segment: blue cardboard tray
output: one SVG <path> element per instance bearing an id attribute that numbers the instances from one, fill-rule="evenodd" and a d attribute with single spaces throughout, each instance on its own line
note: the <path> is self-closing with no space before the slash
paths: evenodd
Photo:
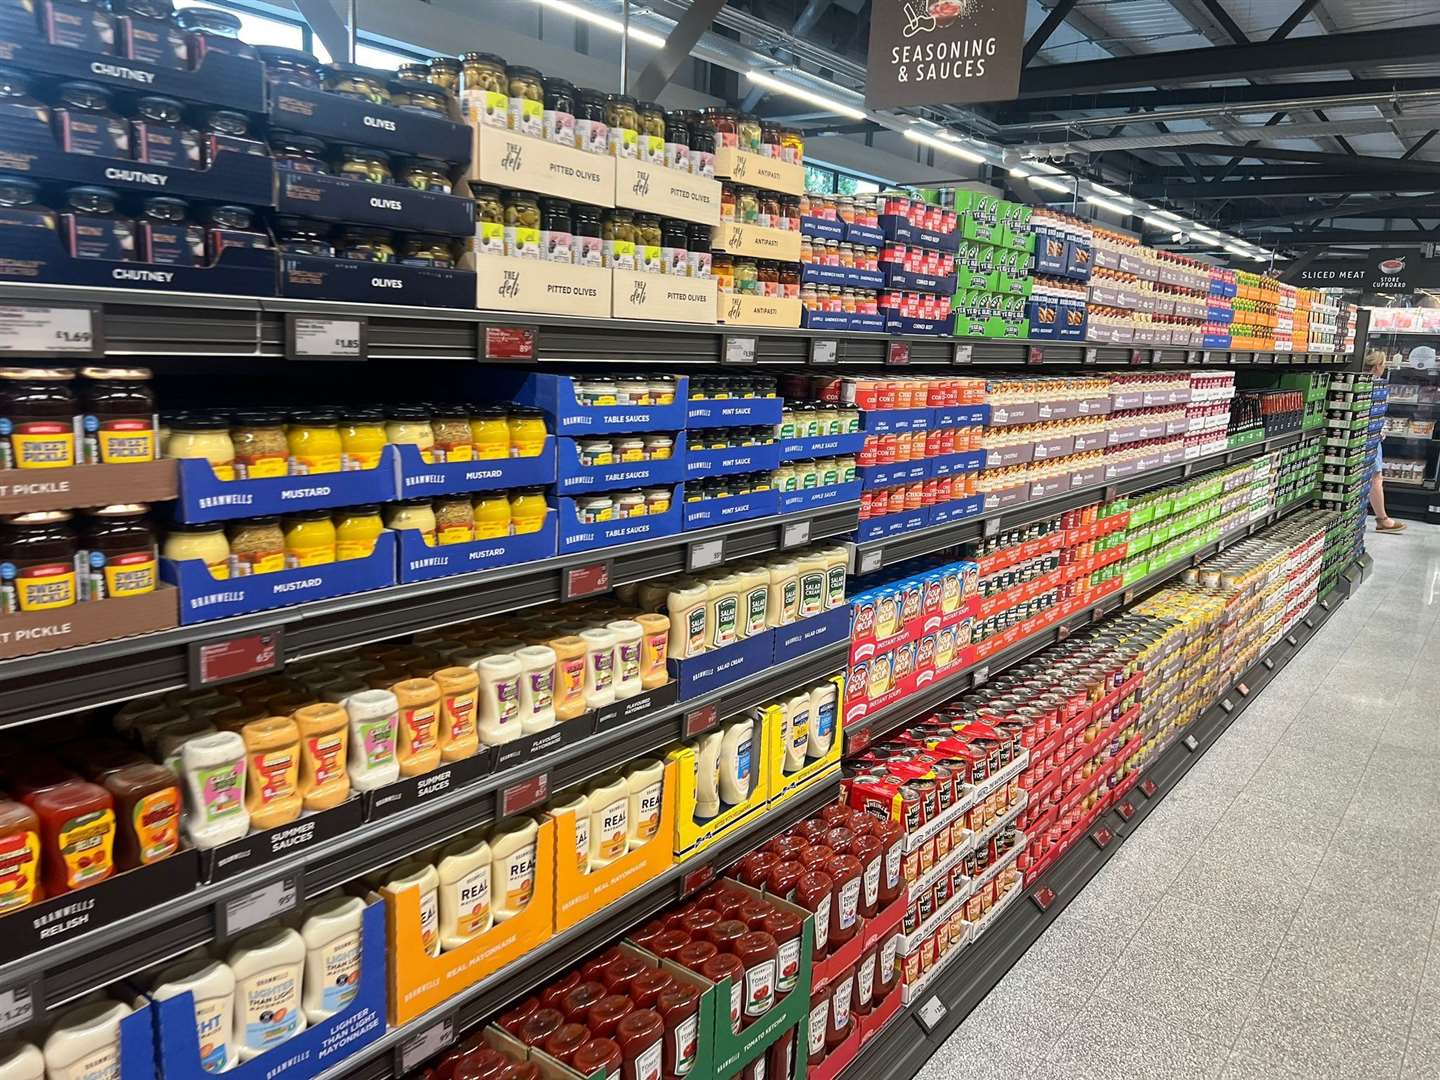
<path id="1" fill-rule="evenodd" d="M 462 462 L 423 463 L 417 448 L 411 444 L 402 444 L 389 448 L 397 451 L 399 468 L 399 498 L 403 499 L 547 485 L 554 483 L 556 477 L 557 439 L 547 435 L 541 454 L 532 457 L 477 460 Z"/>
<path id="2" fill-rule="evenodd" d="M 803 264 L 802 269 L 802 284 L 820 284 L 873 289 L 882 288 L 885 284 L 885 276 L 882 272 L 850 268 Z"/>
<path id="3" fill-rule="evenodd" d="M 919 409 L 861 410 L 861 428 L 867 434 L 885 434 L 895 432 L 927 430 L 935 426 L 935 410 L 927 407 Z"/>
<path id="4" fill-rule="evenodd" d="M 930 524 L 935 525 L 964 520 L 977 516 L 984 511 L 984 496 L 977 495 L 966 499 L 952 501 L 934 506 L 930 508 Z"/>
<path id="5" fill-rule="evenodd" d="M 734 474 L 738 473 L 775 470 L 779 465 L 782 456 L 778 441 L 765 445 L 700 450 L 692 448 L 687 453 L 685 477 L 691 479 Z"/>
<path id="6" fill-rule="evenodd" d="M 858 469 L 862 490 L 871 490 L 927 479 L 931 474 L 930 458 L 888 465 L 863 466 Z"/>
<path id="7" fill-rule="evenodd" d="M 685 480 L 688 454 L 685 432 L 679 430 L 675 435 L 672 456 L 667 459 L 615 463 L 611 465 L 585 466 L 581 465 L 577 440 L 563 437 L 557 440 L 556 489 L 561 495 L 674 484 Z"/>
<path id="8" fill-rule="evenodd" d="M 274 87 L 270 93 L 269 116 L 274 126 L 342 143 L 352 143 L 410 155 L 421 155 L 451 162 L 468 162 L 471 156 L 472 131 L 467 124 L 430 114 L 362 101 L 324 90 L 286 83 Z"/>
<path id="9" fill-rule="evenodd" d="M 886 515 L 861 521 L 856 533 L 857 541 L 861 542 L 888 537 L 899 533 L 925 528 L 929 523 L 929 507 L 916 511 Z"/>
<path id="10" fill-rule="evenodd" d="M 942 428 L 984 426 L 988 425 L 990 412 L 988 405 L 964 405 L 962 406 L 944 406 L 936 409 L 936 426 Z"/>
<path id="11" fill-rule="evenodd" d="M 958 230 L 944 234 L 917 228 L 909 224 L 907 219 L 898 215 L 880 215 L 879 225 L 885 239 L 911 245 L 957 253 L 961 236 Z"/>
<path id="12" fill-rule="evenodd" d="M 893 264 L 881 264 L 884 269 L 883 286 L 889 288 L 951 296 L 955 293 L 957 281 L 957 272 L 942 276 L 917 273 L 893 267 Z"/>
<path id="13" fill-rule="evenodd" d="M 851 614 L 848 603 L 818 615 L 774 630 L 774 643 L 773 664 L 782 664 L 848 639 L 850 634 Z"/>
<path id="14" fill-rule="evenodd" d="M 932 460 L 931 474 L 937 478 L 980 471 L 985 468 L 986 452 L 981 450 L 943 456 Z"/>
<path id="15" fill-rule="evenodd" d="M 802 216 L 800 230 L 803 236 L 814 238 L 833 239 L 838 242 L 846 239 L 846 224 L 839 220 L 832 220 L 810 216 Z"/>
<path id="16" fill-rule="evenodd" d="M 400 184 L 381 186 L 343 176 L 300 172 L 280 168 L 276 173 L 278 213 L 312 218 L 326 221 L 393 229 L 396 222 L 403 221 L 413 231 L 454 237 L 473 236 L 475 229 L 474 204 L 471 199 L 440 192 L 422 191 Z"/>
<path id="17" fill-rule="evenodd" d="M 572 376 L 542 373 L 528 374 L 489 371 L 486 376 L 498 383 L 501 397 L 541 409 L 551 421 L 551 431 L 557 435 L 577 436 L 594 434 L 679 431 L 693 425 L 688 424 L 687 377 L 678 377 L 674 403 L 662 406 L 633 406 L 627 405 L 581 406 L 575 398 Z M 750 423 L 750 420 L 737 420 L 733 423 Z"/>
<path id="18" fill-rule="evenodd" d="M 544 526 L 537 532 L 475 541 L 468 543 L 427 546 L 417 530 L 403 530 L 399 532 L 399 581 L 404 584 L 537 561 L 553 557 L 557 552 L 557 513 L 553 511 L 547 515 Z"/>
<path id="19" fill-rule="evenodd" d="M 397 484 L 397 450 L 415 451 L 414 446 L 387 446 L 382 450 L 380 463 L 372 469 L 324 474 L 224 481 L 217 479 L 209 462 L 199 459 L 178 460 L 179 493 L 175 505 L 176 520 L 189 523 L 226 520 L 325 508 L 333 508 L 391 501 L 401 496 Z"/>
<path id="20" fill-rule="evenodd" d="M 831 504 L 840 505 L 858 500 L 862 490 L 860 481 L 856 481 L 806 490 L 780 492 L 780 505 L 779 509 L 781 514 L 800 512 Z"/>
<path id="21" fill-rule="evenodd" d="M 160 559 L 161 579 L 177 587 L 180 593 L 180 623 L 186 625 L 384 588 L 396 584 L 396 539 L 391 530 L 381 532 L 370 557 L 216 581 L 199 559 L 180 562 Z"/>
<path id="22" fill-rule="evenodd" d="M 279 294 L 288 298 L 334 300 L 361 303 L 473 309 L 476 301 L 476 275 L 470 271 L 405 265 L 397 262 L 378 264 L 365 261 L 283 253 L 280 258 Z"/>
<path id="23" fill-rule="evenodd" d="M 720 499 L 713 499 L 683 503 L 684 519 L 683 529 L 688 531 L 741 521 L 773 516 L 779 513 L 779 493 L 773 490 Z"/>
<path id="24" fill-rule="evenodd" d="M 575 498 L 562 496 L 557 499 L 558 523 L 557 554 L 566 554 L 601 549 L 622 544 L 674 535 L 681 531 L 683 486 L 678 485 L 672 490 L 670 507 L 666 512 L 591 524 L 581 523 L 578 518 Z"/>
<path id="25" fill-rule="evenodd" d="M 767 630 L 762 633 L 745 638 L 723 648 L 710 650 L 694 657 L 668 660 L 667 664 L 671 677 L 677 683 L 679 700 L 686 701 L 763 672 L 772 664 L 774 652 L 774 630 Z"/>
<path id="26" fill-rule="evenodd" d="M 941 319 L 920 319 L 894 316 L 887 314 L 885 318 L 885 328 L 888 333 L 905 336 L 953 336 L 954 328 L 954 313 Z"/>
<path id="27" fill-rule="evenodd" d="M 779 441 L 781 459 L 802 458 L 813 458 L 859 454 L 863 448 L 866 437 L 864 431 L 846 434 L 797 437 L 783 437 Z"/>
<path id="28" fill-rule="evenodd" d="M 778 425 L 781 421 L 784 404 L 783 400 L 777 397 L 756 398 L 688 399 L 686 421 L 682 426 L 692 428 L 714 427 Z"/>

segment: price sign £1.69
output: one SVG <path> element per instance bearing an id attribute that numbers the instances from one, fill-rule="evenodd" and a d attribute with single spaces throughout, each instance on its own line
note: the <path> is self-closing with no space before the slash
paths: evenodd
<path id="1" fill-rule="evenodd" d="M 103 335 L 100 331 L 100 313 L 98 307 L 90 305 L 70 306 L 41 306 L 6 304 L 0 306 L 0 353 L 41 356 L 57 354 L 77 358 L 97 358 L 104 355 Z"/>

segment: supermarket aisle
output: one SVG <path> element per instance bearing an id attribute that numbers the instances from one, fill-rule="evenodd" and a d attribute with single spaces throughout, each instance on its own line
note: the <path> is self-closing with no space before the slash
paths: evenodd
<path id="1" fill-rule="evenodd" d="M 1440 1077 L 1440 941 L 1435 938 L 1440 880 L 1440 527 L 1411 523 L 1406 534 L 1369 537 L 1376 572 L 1202 759 L 921 1072 L 921 1080 L 1134 1080 Z"/>

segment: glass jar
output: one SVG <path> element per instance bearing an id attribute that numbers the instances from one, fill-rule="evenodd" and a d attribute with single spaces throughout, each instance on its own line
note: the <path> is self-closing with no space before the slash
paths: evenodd
<path id="1" fill-rule="evenodd" d="M 737 222 L 737 186 L 727 182 L 722 182 L 720 198 L 720 218 L 722 222 Z"/>
<path id="2" fill-rule="evenodd" d="M 436 193 L 449 194 L 453 191 L 450 177 L 453 166 L 449 163 L 434 158 L 415 158 L 405 160 L 397 166 L 396 177 L 399 184 L 416 190 Z"/>
<path id="3" fill-rule="evenodd" d="M 760 193 L 754 188 L 736 185 L 735 197 L 736 203 L 734 220 L 743 224 L 759 224 L 761 211 Z"/>
<path id="4" fill-rule="evenodd" d="M 576 93 L 574 85 L 565 79 L 546 77 L 543 86 L 542 136 L 548 141 L 569 147 L 576 147 Z"/>
<path id="5" fill-rule="evenodd" d="M 633 271 L 636 267 L 637 233 L 634 216 L 628 210 L 614 209 L 604 211 L 601 217 L 603 265 L 609 268 Z"/>
<path id="6" fill-rule="evenodd" d="M 607 103 L 605 94 L 597 90 L 582 88 L 577 91 L 575 102 L 575 146 L 588 152 L 605 154 L 609 152 L 609 127 L 607 119 Z"/>
<path id="7" fill-rule="evenodd" d="M 442 236 L 431 236 L 420 234 L 413 234 L 404 238 L 400 254 L 399 262 L 404 265 L 419 266 L 444 269 L 454 269 L 455 261 L 450 238 Z"/>
<path id="8" fill-rule="evenodd" d="M 763 297 L 770 298 L 775 298 L 780 295 L 779 272 L 779 264 L 773 260 L 758 260 L 756 277 L 758 284 L 758 294 Z"/>
<path id="9" fill-rule="evenodd" d="M 511 527 L 514 534 L 521 535 L 537 532 L 543 528 L 549 509 L 543 488 L 533 487 L 511 491 L 509 501 L 510 507 Z"/>
<path id="10" fill-rule="evenodd" d="M 724 108 L 710 108 L 704 114 L 704 125 L 713 135 L 715 151 L 724 148 L 737 148 L 739 144 L 739 114 L 736 110 Z"/>
<path id="11" fill-rule="evenodd" d="M 46 0 L 40 14 L 40 20 L 50 44 L 62 47 L 103 54 L 116 53 L 116 24 L 108 3 L 89 0 Z M 34 20 L 36 4 L 15 5 L 16 14 L 22 11 Z"/>
<path id="12" fill-rule="evenodd" d="M 62 234 L 73 257 L 120 261 L 134 259 L 136 252 L 136 228 L 132 219 L 117 214 L 118 194 L 107 188 L 84 186 L 69 189 L 66 193 L 66 209 L 60 216 Z"/>
<path id="13" fill-rule="evenodd" d="M 326 146 L 320 139 L 281 129 L 273 129 L 268 137 L 271 155 L 277 169 L 310 174 L 327 174 L 330 170 L 324 157 Z"/>
<path id="14" fill-rule="evenodd" d="M 112 110 L 111 96 L 105 88 L 89 82 L 66 82 L 59 85 L 57 96 L 58 104 L 52 111 L 61 148 L 67 152 L 105 157 L 131 158 L 129 125 Z"/>
<path id="15" fill-rule="evenodd" d="M 260 479 L 288 476 L 291 452 L 283 414 L 271 411 L 248 410 L 234 414 L 230 435 L 234 448 L 234 472 L 237 479 Z"/>
<path id="16" fill-rule="evenodd" d="M 523 66 L 508 65 L 505 69 L 509 102 L 509 128 L 517 132 L 540 138 L 543 134 L 544 92 L 543 76 L 537 69 Z"/>
<path id="17" fill-rule="evenodd" d="M 296 85 L 319 90 L 323 82 L 323 66 L 310 52 L 278 46 L 257 46 L 256 51 L 265 68 L 266 79 L 271 86 Z"/>
<path id="18" fill-rule="evenodd" d="M 436 521 L 436 541 L 439 546 L 473 542 L 476 538 L 470 495 L 447 495 L 438 497 L 433 501 L 433 510 Z"/>
<path id="19" fill-rule="evenodd" d="M 76 427 L 80 412 L 72 386 L 75 376 L 69 369 L 0 368 L 0 445 L 4 468 L 40 469 L 71 466 L 77 462 Z"/>
<path id="20" fill-rule="evenodd" d="M 401 80 L 393 80 L 390 85 L 392 105 L 403 110 L 426 114 L 448 119 L 450 115 L 450 99 L 448 93 L 442 88 L 433 84 Z"/>
<path id="21" fill-rule="evenodd" d="M 339 424 L 342 452 L 342 471 L 362 471 L 378 467 L 385 447 L 388 443 L 383 410 L 376 406 L 347 406 L 341 413 Z"/>
<path id="22" fill-rule="evenodd" d="M 664 109 L 655 102 L 640 102 L 637 106 L 638 129 L 637 156 L 642 161 L 657 165 L 665 163 L 666 125 L 666 115 Z"/>
<path id="23" fill-rule="evenodd" d="M 710 226 L 696 223 L 687 226 L 687 272 L 689 276 L 702 279 L 709 278 L 712 272 L 712 231 Z"/>
<path id="24" fill-rule="evenodd" d="M 383 527 L 379 505 L 370 504 L 351 507 L 335 511 L 334 520 L 336 539 L 336 561 L 342 561 L 370 557 Z"/>
<path id="25" fill-rule="evenodd" d="M 757 115 L 746 113 L 741 113 L 738 118 L 737 127 L 737 144 L 739 149 L 746 152 L 758 154 L 763 154 L 762 130 L 761 123 Z"/>
<path id="26" fill-rule="evenodd" d="M 250 139 L 250 123 L 245 114 L 233 110 L 221 109 L 207 111 L 202 119 L 202 127 L 207 132 L 236 139 Z"/>
<path id="27" fill-rule="evenodd" d="M 426 498 L 417 498 L 386 504 L 384 511 L 385 527 L 399 531 L 404 530 L 416 530 L 427 547 L 435 546 L 437 538 L 437 523 L 431 499 Z"/>
<path id="28" fill-rule="evenodd" d="M 628 95 L 612 94 L 606 97 L 606 120 L 609 130 L 609 151 L 615 157 L 638 158 L 639 114 L 637 101 Z"/>
<path id="29" fill-rule="evenodd" d="M 449 463 L 468 462 L 474 459 L 475 448 L 469 409 L 459 405 L 433 405 L 431 409 L 431 428 L 434 439 L 432 450 L 432 458 L 435 463 Z"/>
<path id="30" fill-rule="evenodd" d="M 689 275 L 687 225 L 686 221 L 675 219 L 663 219 L 661 226 L 661 269 L 663 273 L 685 276 Z"/>
<path id="31" fill-rule="evenodd" d="M 634 219 L 636 240 L 635 263 L 635 270 L 650 273 L 661 273 L 664 267 L 662 251 L 663 234 L 659 216 L 647 213 L 636 213 Z"/>
<path id="32" fill-rule="evenodd" d="M 691 130 L 687 112 L 670 112 L 665 119 L 664 148 L 664 166 L 684 172 L 690 172 L 690 150 Z"/>
<path id="33" fill-rule="evenodd" d="M 780 126 L 771 120 L 761 120 L 761 152 L 763 156 L 779 159 L 781 155 L 782 138 Z"/>
<path id="34" fill-rule="evenodd" d="M 541 241 L 541 216 L 539 203 L 536 196 L 527 192 L 508 190 L 503 193 L 505 255 L 527 258 L 540 258 L 542 254 Z"/>
<path id="35" fill-rule="evenodd" d="M 46 139 L 51 138 L 50 131 L 40 132 L 40 125 L 48 127 L 51 121 L 51 110 L 32 95 L 30 82 L 27 77 L 10 69 L 0 68 L 0 121 L 17 123 L 23 125 L 34 125 L 27 128 L 33 138 Z"/>
<path id="36" fill-rule="evenodd" d="M 330 510 L 324 509 L 297 512 L 286 516 L 283 525 L 285 537 L 285 569 L 295 569 L 332 563 L 337 559 L 337 537 Z"/>
<path id="37" fill-rule="evenodd" d="M 510 93 L 505 61 L 498 55 L 481 52 L 465 52 L 461 57 L 460 99 L 463 113 L 468 121 L 475 124 L 508 129 L 511 125 L 510 116 Z"/>
<path id="38" fill-rule="evenodd" d="M 571 264 L 574 260 L 574 243 L 571 204 L 566 200 L 547 198 L 541 200 L 541 257 L 547 261 Z"/>
<path id="39" fill-rule="evenodd" d="M 510 499 L 504 491 L 493 491 L 475 495 L 472 501 L 472 521 L 476 540 L 487 540 L 511 535 Z"/>
<path id="40" fill-rule="evenodd" d="M 172 418 L 170 434 L 165 446 L 165 456 L 177 459 L 202 459 L 208 462 L 217 480 L 228 481 L 236 478 L 236 450 L 231 438 L 229 418 L 223 415 L 203 414 L 186 414 Z M 6 447 L 11 449 L 9 464 L 25 467 L 22 458 L 23 448 L 13 448 L 14 439 L 13 434 Z M 4 393 L 10 393 L 8 386 Z"/>
<path id="41" fill-rule="evenodd" d="M 778 269 L 780 290 L 779 294 L 782 298 L 793 299 L 799 299 L 801 276 L 799 264 L 791 263 L 778 263 Z"/>
<path id="42" fill-rule="evenodd" d="M 162 550 L 162 557 L 173 562 L 202 561 L 213 580 L 227 580 L 230 575 L 230 550 L 223 523 L 205 523 L 185 524 L 177 523 L 169 526 Z"/>
<path id="43" fill-rule="evenodd" d="M 398 445 L 406 444 L 415 446 L 424 464 L 434 464 L 435 433 L 433 429 L 429 410 L 423 406 L 409 405 L 392 405 L 387 408 L 385 428 L 388 442 Z"/>
<path id="44" fill-rule="evenodd" d="M 383 151 L 354 145 L 346 145 L 338 148 L 338 155 L 335 165 L 335 173 L 346 178 L 376 184 L 391 184 L 393 180 L 390 155 Z"/>
<path id="45" fill-rule="evenodd" d="M 462 80 L 462 65 L 460 61 L 449 57 L 432 57 L 428 62 L 429 80 L 450 93 L 458 96 L 461 92 Z M 503 77 L 503 62 L 500 70 Z"/>
<path id="46" fill-rule="evenodd" d="M 802 132 L 792 128 L 781 128 L 781 159 L 789 163 L 798 165 L 803 163 L 804 142 Z"/>
<path id="47" fill-rule="evenodd" d="M 347 63 L 332 63 L 324 67 L 323 80 L 326 91 L 372 104 L 381 105 L 392 104 L 387 73 L 360 65 Z"/>
<path id="48" fill-rule="evenodd" d="M 475 460 L 498 460 L 510 457 L 510 440 L 506 409 L 501 406 L 475 406 L 469 412 L 469 423 Z"/>
<path id="49" fill-rule="evenodd" d="M 703 126 L 702 122 L 698 117 L 691 123 L 690 134 L 689 161 L 690 172 L 694 175 L 706 178 L 713 178 L 715 174 L 715 161 L 716 139 L 714 130 Z"/>
<path id="50" fill-rule="evenodd" d="M 199 132 L 183 123 L 184 115 L 180 102 L 170 98 L 146 95 L 135 103 L 136 118 L 132 123 L 136 159 L 144 162 L 180 168 L 197 169 L 201 164 L 201 149 Z"/>
<path id="51" fill-rule="evenodd" d="M 340 258 L 381 263 L 393 263 L 396 259 L 393 234 L 387 230 L 350 226 L 345 226 L 340 234 L 336 254 Z"/>
<path id="52" fill-rule="evenodd" d="M 285 538 L 278 514 L 247 519 L 229 525 L 229 577 L 234 578 L 277 572 L 286 568 L 285 551 Z"/>
<path id="53" fill-rule="evenodd" d="M 433 83 L 431 65 L 423 61 L 398 64 L 395 73 L 395 80 L 407 83 Z M 450 93 L 454 93 L 454 90 L 448 90 L 436 82 L 437 87 Z"/>
<path id="54" fill-rule="evenodd" d="M 574 264 L 599 268 L 605 264 L 604 259 L 601 213 L 599 207 L 577 204 L 572 209 L 572 252 Z"/>
<path id="55" fill-rule="evenodd" d="M 713 253 L 711 260 L 711 276 L 716 279 L 719 292 L 729 292 L 735 290 L 735 274 L 734 257 L 724 253 Z"/>
<path id="56" fill-rule="evenodd" d="M 137 224 L 140 256 L 144 261 L 166 265 L 197 266 L 205 262 L 205 242 L 203 229 L 187 222 L 189 207 L 184 200 L 166 196 L 154 196 L 144 200 L 142 207 L 142 215 Z"/>
<path id="57" fill-rule="evenodd" d="M 781 196 L 781 210 L 783 221 L 781 227 L 789 231 L 799 232 L 800 228 L 801 211 L 799 196 Z"/>
<path id="58" fill-rule="evenodd" d="M 329 224 L 281 216 L 275 220 L 275 232 L 280 250 L 284 253 L 334 258 L 334 246 L 329 242 Z"/>
<path id="59" fill-rule="evenodd" d="M 759 209 L 756 224 L 770 228 L 782 228 L 783 215 L 780 196 L 776 193 L 766 190 L 759 190 L 757 196 Z"/>
<path id="60" fill-rule="evenodd" d="M 501 191 L 495 187 L 471 187 L 471 194 L 475 204 L 476 232 L 474 242 L 476 255 L 500 255 L 505 253 L 504 212 Z"/>
<path id="61" fill-rule="evenodd" d="M 758 273 L 758 263 L 756 259 L 744 256 L 734 258 L 733 290 L 739 293 L 756 296 L 761 295 L 761 290 Z"/>

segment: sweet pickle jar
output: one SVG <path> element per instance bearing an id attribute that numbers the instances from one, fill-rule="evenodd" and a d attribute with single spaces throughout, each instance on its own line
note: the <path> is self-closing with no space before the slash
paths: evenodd
<path id="1" fill-rule="evenodd" d="M 147 518 L 149 508 L 144 504 L 118 504 L 94 509 L 83 526 L 82 540 L 80 593 L 83 600 L 98 600 L 139 595 L 155 591 L 157 576 L 157 547 L 155 534 Z"/>
<path id="2" fill-rule="evenodd" d="M 389 105 L 391 101 L 388 75 L 383 72 L 356 64 L 342 63 L 331 63 L 325 67 L 323 75 L 326 91 L 377 105 Z"/>
<path id="3" fill-rule="evenodd" d="M 479 52 L 463 53 L 459 61 L 460 73 L 458 87 L 463 113 L 471 123 L 507 129 L 510 125 L 509 86 L 504 59 L 494 54 Z"/>
<path id="4" fill-rule="evenodd" d="M 79 559 L 77 537 L 71 524 L 72 514 L 62 511 L 43 511 L 4 517 L 0 537 L 0 608 L 5 614 L 48 610 L 75 605 L 78 598 Z"/>
<path id="5" fill-rule="evenodd" d="M 76 424 L 80 411 L 72 385 L 76 374 L 68 369 L 0 368 L 0 446 L 0 463 L 5 468 L 50 468 L 71 466 L 77 462 Z"/>
<path id="6" fill-rule="evenodd" d="M 155 398 L 150 384 L 151 372 L 145 368 L 114 368 L 88 367 L 80 371 L 83 380 L 81 398 L 84 461 L 91 464 L 111 464 L 151 461 L 157 458 Z"/>
<path id="7" fill-rule="evenodd" d="M 505 68 L 509 101 L 509 128 L 519 133 L 535 137 L 543 136 L 544 88 L 542 74 L 534 68 L 510 65 Z"/>

